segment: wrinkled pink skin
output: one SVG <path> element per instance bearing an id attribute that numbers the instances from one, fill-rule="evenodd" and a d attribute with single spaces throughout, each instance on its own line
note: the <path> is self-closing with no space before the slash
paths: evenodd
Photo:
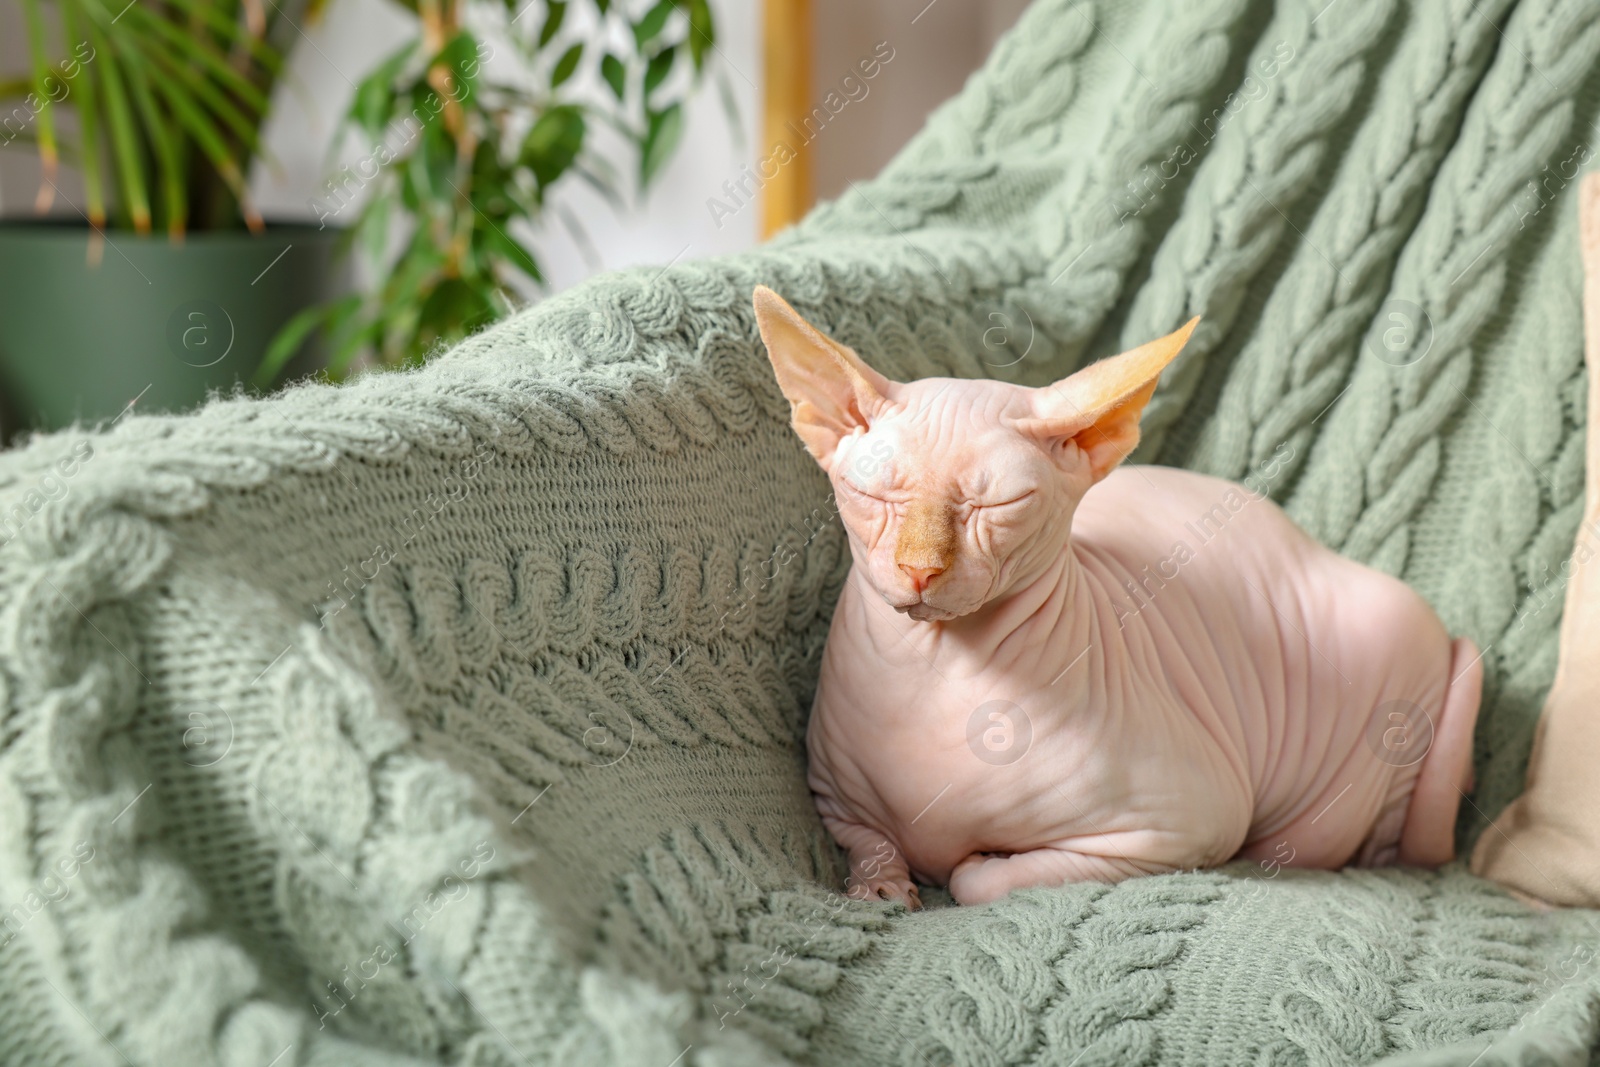
<path id="1" fill-rule="evenodd" d="M 1452 641 L 1434 611 L 1404 583 L 1341 557 L 1310 540 L 1273 502 L 1234 484 L 1171 468 L 1123 467 L 1097 483 L 1084 439 L 1049 440 L 1023 427 L 1042 410 L 1041 391 L 990 381 L 931 379 L 902 384 L 877 380 L 889 389 L 819 460 L 830 475 L 855 561 L 830 630 L 808 736 L 811 787 L 825 826 L 851 857 L 850 892 L 919 904 L 915 883 L 946 884 L 960 904 L 989 902 L 1017 888 L 1213 866 L 1237 857 L 1260 860 L 1263 868 L 1442 863 L 1453 857 L 1453 829 L 1461 787 L 1467 787 L 1481 668 L 1470 641 Z M 952 565 L 930 579 L 895 564 L 895 544 L 909 502 L 935 500 L 956 509 L 959 549 Z M 1390 701 L 1411 701 L 1427 715 L 1374 727 L 1375 710 Z M 976 711 L 991 700 L 1017 705 L 1010 718 Z M 1384 744 L 1403 755 L 1378 758 Z"/>

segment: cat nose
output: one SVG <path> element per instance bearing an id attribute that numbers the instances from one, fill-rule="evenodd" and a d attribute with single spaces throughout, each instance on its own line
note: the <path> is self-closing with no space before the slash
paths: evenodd
<path id="1" fill-rule="evenodd" d="M 944 571 L 944 567 L 916 567 L 906 564 L 899 564 L 900 568 L 910 579 L 915 590 L 920 594 L 932 580 Z"/>

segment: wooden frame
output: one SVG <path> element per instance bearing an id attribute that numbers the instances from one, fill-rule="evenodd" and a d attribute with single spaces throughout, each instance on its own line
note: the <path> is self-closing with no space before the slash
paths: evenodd
<path id="1" fill-rule="evenodd" d="M 809 111 L 812 56 L 812 5 L 810 0 L 764 0 L 763 46 L 764 90 L 762 145 L 756 168 L 761 180 L 761 236 L 764 240 L 801 218 L 812 204 L 811 160 L 808 146 L 796 143 L 788 127 Z"/>

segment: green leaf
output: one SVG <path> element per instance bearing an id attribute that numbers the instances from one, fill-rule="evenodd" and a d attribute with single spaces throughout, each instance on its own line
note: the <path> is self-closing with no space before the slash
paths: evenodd
<path id="1" fill-rule="evenodd" d="M 34 91 L 41 104 L 35 115 L 38 149 L 41 160 L 42 180 L 49 180 L 56 171 L 58 152 L 56 144 L 52 98 L 45 86 L 45 81 L 51 77 L 49 61 L 45 51 L 44 30 L 37 0 L 22 0 L 32 62 Z"/>
<path id="2" fill-rule="evenodd" d="M 501 164 L 499 146 L 490 139 L 483 139 L 478 142 L 471 162 L 470 179 L 473 190 L 481 190 L 488 186 L 497 186 L 504 183 L 508 177 L 508 170 Z"/>
<path id="3" fill-rule="evenodd" d="M 647 47 L 661 32 L 666 22 L 676 7 L 675 0 L 660 0 L 632 27 L 638 50 L 643 54 Z"/>
<path id="4" fill-rule="evenodd" d="M 165 222 L 169 233 L 181 233 L 186 223 L 188 207 L 186 175 L 181 165 L 174 138 L 181 133 L 169 123 L 156 105 L 146 68 L 134 52 L 124 47 L 118 49 L 124 61 L 130 94 L 140 116 L 144 134 L 149 140 L 161 174 L 161 186 L 165 203 Z"/>
<path id="5" fill-rule="evenodd" d="M 475 93 L 481 68 L 477 41 L 469 32 L 461 31 L 454 36 L 439 52 L 430 65 L 443 65 L 450 73 L 453 84 L 452 94 L 458 101 L 467 101 Z"/>
<path id="6" fill-rule="evenodd" d="M 192 20 L 197 20 L 208 25 L 229 48 L 240 47 L 246 50 L 269 72 L 275 75 L 282 69 L 283 57 L 272 45 L 254 35 L 233 12 L 225 13 L 215 0 L 165 0 L 168 4 L 188 14 Z"/>
<path id="7" fill-rule="evenodd" d="M 417 341 L 425 346 L 437 341 L 450 342 L 464 337 L 474 328 L 495 317 L 494 309 L 489 297 L 478 288 L 459 278 L 445 278 L 422 303 L 417 330 Z"/>
<path id="8" fill-rule="evenodd" d="M 136 129 L 119 67 L 116 63 L 107 63 L 100 71 L 103 76 L 107 117 L 116 164 L 115 170 L 120 179 L 124 200 L 123 207 L 129 214 L 136 232 L 147 233 L 151 227 L 150 207 Z M 110 49 L 103 33 L 96 26 L 90 26 L 90 33 L 97 55 L 109 55 Z"/>
<path id="9" fill-rule="evenodd" d="M 703 68 L 704 53 L 715 45 L 715 29 L 713 17 L 707 0 L 688 0 L 688 8 L 689 30 L 687 40 L 694 69 L 697 73 Z"/>
<path id="10" fill-rule="evenodd" d="M 430 206 L 436 208 L 439 203 L 448 203 L 453 193 L 451 183 L 456 163 L 456 144 L 440 122 L 430 123 L 424 130 L 421 139 L 421 150 L 413 160 L 420 164 L 421 174 L 426 184 L 426 196 L 433 202 Z"/>
<path id="11" fill-rule="evenodd" d="M 129 17 L 138 19 L 140 25 L 146 26 L 156 35 L 166 40 L 178 54 L 175 61 L 205 68 L 209 76 L 237 95 L 258 115 L 263 114 L 269 106 L 268 97 L 227 62 L 227 58 L 210 45 L 209 41 L 178 28 L 166 17 L 141 4 L 129 10 Z M 120 48 L 137 47 L 144 53 L 155 54 L 157 47 L 154 37 L 141 38 L 135 33 L 118 41 Z"/>
<path id="12" fill-rule="evenodd" d="M 176 119 L 178 129 L 163 132 L 177 133 L 185 129 L 214 167 L 236 199 L 243 205 L 248 203 L 248 194 L 236 156 L 209 115 L 205 114 L 180 83 L 152 76 L 151 84 L 165 100 Z M 129 56 L 131 70 L 137 75 L 133 81 L 137 101 L 145 70 L 142 60 L 135 64 Z M 186 218 L 188 206 L 186 194 L 181 204 L 180 221 Z M 158 121 L 147 117 L 147 127 Z M 154 139 L 155 131 L 147 128 L 147 132 Z M 183 186 L 180 179 L 178 186 L 181 192 Z"/>
<path id="13" fill-rule="evenodd" d="M 583 53 L 584 46 L 581 42 L 573 45 L 565 51 L 558 61 L 551 75 L 550 88 L 557 88 L 570 78 L 576 69 Z"/>
<path id="14" fill-rule="evenodd" d="M 260 388 L 265 388 L 273 383 L 286 365 L 298 352 L 312 332 L 328 319 L 337 304 L 323 304 L 304 308 L 289 319 L 273 337 L 252 376 L 252 383 Z M 360 300 L 355 295 L 343 300 Z"/>
<path id="15" fill-rule="evenodd" d="M 213 115 L 228 127 L 249 152 L 259 151 L 258 125 L 259 116 L 247 115 L 223 93 L 218 88 L 215 82 L 179 59 L 158 53 L 151 58 L 168 76 L 183 81 Z"/>
<path id="16" fill-rule="evenodd" d="M 586 125 L 582 110 L 570 104 L 549 108 L 534 125 L 525 139 L 519 157 L 520 162 L 529 167 L 541 187 L 548 186 L 570 167 L 582 148 L 586 132 Z"/>
<path id="17" fill-rule="evenodd" d="M 394 97 L 390 79 L 375 75 L 361 81 L 349 112 L 350 117 L 373 139 L 380 137 L 393 109 Z"/>
<path id="18" fill-rule="evenodd" d="M 485 252 L 492 263 L 496 260 L 503 260 L 538 283 L 543 281 L 542 273 L 533 252 L 513 238 L 500 226 L 492 225 L 480 231 Z"/>
<path id="19" fill-rule="evenodd" d="M 429 227 L 419 225 L 414 232 L 406 247 L 392 269 L 381 291 L 386 320 L 385 333 L 397 322 L 414 315 L 424 296 L 442 273 L 445 262 L 445 255 L 433 242 Z"/>
<path id="20" fill-rule="evenodd" d="M 94 77 L 89 64 L 82 64 L 78 69 L 78 76 L 81 80 L 73 106 L 79 118 L 82 155 L 81 168 L 85 185 L 86 213 L 92 227 L 103 228 L 106 216 L 105 199 L 100 166 L 100 118 Z M 73 5 L 66 4 L 61 6 L 62 32 L 68 41 L 82 41 L 77 32 Z"/>
<path id="21" fill-rule="evenodd" d="M 550 0 L 547 6 L 547 13 L 539 34 L 537 47 L 541 49 L 546 46 L 559 30 L 564 20 L 567 8 L 567 0 Z"/>
<path id="22" fill-rule="evenodd" d="M 417 214 L 422 210 L 423 198 L 425 191 L 419 183 L 419 179 L 426 181 L 426 174 L 422 171 L 420 157 L 413 152 L 398 170 L 401 202 L 407 212 Z"/>
<path id="23" fill-rule="evenodd" d="M 666 79 L 672 68 L 677 52 L 677 47 L 669 47 L 661 51 L 649 61 L 644 80 L 644 91 L 647 98 Z"/>
<path id="24" fill-rule="evenodd" d="M 359 85 L 348 115 L 375 140 L 379 138 L 394 112 L 395 95 L 394 82 L 416 49 L 418 42 L 412 41 L 388 57 L 369 75 Z"/>
<path id="25" fill-rule="evenodd" d="M 327 332 L 329 339 L 327 362 L 329 372 L 336 377 L 342 377 L 364 344 L 376 339 L 383 325 L 383 313 L 381 309 L 369 317 L 361 314 L 363 308 L 358 296 L 346 298 L 336 303 L 328 319 Z"/>
<path id="26" fill-rule="evenodd" d="M 601 16 L 603 17 L 607 15 L 609 11 L 610 4 L 609 0 L 596 0 L 596 6 Z"/>
<path id="27" fill-rule="evenodd" d="M 603 58 L 601 64 L 601 74 L 619 101 L 624 99 L 626 87 L 626 66 L 614 55 L 607 53 Z"/>
<path id="28" fill-rule="evenodd" d="M 681 103 L 674 103 L 660 111 L 649 111 L 647 130 L 641 148 L 640 179 L 642 188 L 647 188 L 662 169 L 675 151 L 682 135 L 683 121 Z"/>
<path id="29" fill-rule="evenodd" d="M 373 196 L 362 212 L 357 224 L 358 235 L 362 248 L 370 263 L 381 270 L 388 243 L 391 198 L 381 192 Z"/>

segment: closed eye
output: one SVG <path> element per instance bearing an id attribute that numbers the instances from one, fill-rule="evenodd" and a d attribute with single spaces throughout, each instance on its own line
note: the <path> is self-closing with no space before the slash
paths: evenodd
<path id="1" fill-rule="evenodd" d="M 902 495 L 889 492 L 881 494 L 867 491 L 846 480 L 843 483 L 843 496 L 885 505 L 907 504 L 911 499 L 909 495 Z"/>
<path id="2" fill-rule="evenodd" d="M 1028 490 L 1020 495 L 1007 500 L 984 504 L 976 503 L 969 505 L 975 510 L 1006 507 L 1024 502 L 1036 494 L 1034 490 Z"/>

